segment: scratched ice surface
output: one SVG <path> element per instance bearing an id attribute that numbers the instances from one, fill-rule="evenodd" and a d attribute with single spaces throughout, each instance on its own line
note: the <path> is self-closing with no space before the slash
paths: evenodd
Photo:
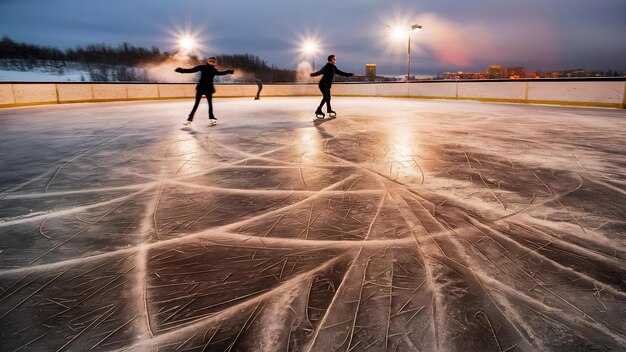
<path id="1" fill-rule="evenodd" d="M 208 127 L 204 102 L 191 128 L 181 128 L 191 101 L 59 105 L 0 110 L 0 351 L 126 350 L 135 351 L 619 351 L 626 349 L 626 176 L 626 112 L 622 110 L 431 101 L 335 97 L 338 119 L 312 122 L 316 98 L 218 99 L 215 104 L 219 125 Z"/>

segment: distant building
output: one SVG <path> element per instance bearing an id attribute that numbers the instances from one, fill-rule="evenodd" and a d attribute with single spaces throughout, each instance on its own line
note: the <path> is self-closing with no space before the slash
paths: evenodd
<path id="1" fill-rule="evenodd" d="M 513 79 L 536 79 L 549 78 L 572 77 L 626 77 L 626 72 L 608 70 L 607 72 L 598 71 L 588 72 L 581 68 L 562 71 L 526 71 L 524 67 L 505 67 L 498 65 L 493 65 L 488 67 L 485 71 L 473 72 L 469 72 L 459 71 L 455 72 L 449 71 L 441 73 L 438 77 L 447 80 L 465 80 L 488 79 L 500 78 Z"/>
<path id="2" fill-rule="evenodd" d="M 506 76 L 511 79 L 515 79 L 524 78 L 525 76 L 524 67 L 508 67 L 506 70 Z"/>
<path id="3" fill-rule="evenodd" d="M 458 72 L 443 72 L 442 76 L 444 80 L 451 80 L 460 79 L 460 78 L 457 73 Z"/>
<path id="4" fill-rule="evenodd" d="M 579 69 L 569 70 L 563 71 L 564 76 L 567 77 L 586 77 L 587 75 L 587 74 L 584 69 L 580 68 Z"/>
<path id="5" fill-rule="evenodd" d="M 501 78 L 502 76 L 502 69 L 500 65 L 492 65 L 494 66 L 489 66 L 486 72 L 487 77 L 490 78 Z"/>
<path id="6" fill-rule="evenodd" d="M 480 79 L 484 79 L 486 75 L 484 72 L 469 72 L 460 71 L 456 72 L 443 72 L 442 77 L 446 80 L 465 80 Z"/>
<path id="7" fill-rule="evenodd" d="M 365 67 L 365 76 L 370 80 L 375 80 L 376 78 L 376 64 L 366 64 Z"/>

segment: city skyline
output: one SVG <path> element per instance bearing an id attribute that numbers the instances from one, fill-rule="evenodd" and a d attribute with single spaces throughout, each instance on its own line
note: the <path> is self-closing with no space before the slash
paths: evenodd
<path id="1" fill-rule="evenodd" d="M 8 0 L 0 3 L 0 34 L 20 42 L 65 48 L 102 42 L 115 46 L 124 42 L 145 47 L 157 46 L 164 51 L 176 51 L 176 34 L 194 33 L 201 45 L 199 55 L 251 53 L 275 66 L 294 69 L 300 61 L 313 59 L 302 55 L 299 49 L 304 40 L 315 39 L 320 47 L 314 58 L 320 64 L 329 53 L 338 55 L 338 66 L 349 71 L 364 72 L 365 63 L 376 63 L 380 74 L 399 75 L 406 73 L 406 40 L 391 41 L 388 27 L 418 23 L 424 26 L 422 32 L 412 35 L 411 56 L 411 74 L 429 74 L 454 70 L 477 71 L 492 65 L 523 66 L 531 70 L 562 70 L 580 68 L 588 70 L 623 70 L 626 65 L 626 44 L 621 38 L 626 29 L 623 18 L 626 13 L 626 2 L 600 0 L 595 2 L 555 0 L 550 2 L 513 0 L 507 1 L 484 0 L 468 3 L 457 0 L 443 0 L 435 4 L 411 1 L 362 1 L 350 0 L 335 2 L 324 0 L 313 3 L 296 3 L 280 0 L 267 4 L 241 0 L 204 2 L 188 0 L 177 4 L 166 1 L 110 1 L 102 4 L 71 0 L 55 3 L 33 0 L 26 2 Z"/>

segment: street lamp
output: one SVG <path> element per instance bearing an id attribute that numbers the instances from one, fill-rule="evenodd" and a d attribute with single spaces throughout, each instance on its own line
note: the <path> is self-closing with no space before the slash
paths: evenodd
<path id="1" fill-rule="evenodd" d="M 408 33 L 407 57 L 407 82 L 409 82 L 410 72 L 410 57 L 411 37 L 411 33 L 416 32 L 422 29 L 422 26 L 418 24 L 413 24 L 407 32 L 406 27 L 393 27 L 391 33 L 392 37 L 399 40 L 403 40 Z M 392 28 L 389 25 L 388 28 Z"/>
<path id="2" fill-rule="evenodd" d="M 315 61 L 315 55 L 318 49 L 318 47 L 316 43 L 312 41 L 308 41 L 303 43 L 302 47 L 303 53 L 304 51 L 305 56 L 309 57 L 309 55 L 312 59 L 313 72 L 314 70 L 315 72 L 315 64 L 314 59 Z"/>
<path id="3" fill-rule="evenodd" d="M 410 65 L 411 57 L 410 53 L 411 41 L 411 33 L 420 31 L 422 28 L 422 26 L 418 24 L 413 24 L 408 32 L 408 36 L 407 57 L 407 83 L 409 82 L 410 78 Z"/>

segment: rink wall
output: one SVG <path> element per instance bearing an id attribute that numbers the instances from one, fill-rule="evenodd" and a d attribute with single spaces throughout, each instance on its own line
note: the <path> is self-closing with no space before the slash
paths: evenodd
<path id="1" fill-rule="evenodd" d="M 624 109 L 626 104 L 626 79 L 621 79 L 601 80 L 515 80 L 455 81 L 428 81 L 405 83 L 334 83 L 332 90 L 334 96 L 386 97 L 432 99 L 475 100 L 481 101 L 607 107 Z M 49 104 L 167 99 L 186 99 L 193 98 L 195 94 L 195 84 L 113 83 L 34 83 L 0 82 L 0 107 L 8 107 Z M 265 84 L 262 91 L 262 97 L 274 96 L 278 97 L 293 96 L 320 96 L 317 84 Z M 253 84 L 221 84 L 216 86 L 215 97 L 254 97 L 257 91 L 257 86 Z"/>

